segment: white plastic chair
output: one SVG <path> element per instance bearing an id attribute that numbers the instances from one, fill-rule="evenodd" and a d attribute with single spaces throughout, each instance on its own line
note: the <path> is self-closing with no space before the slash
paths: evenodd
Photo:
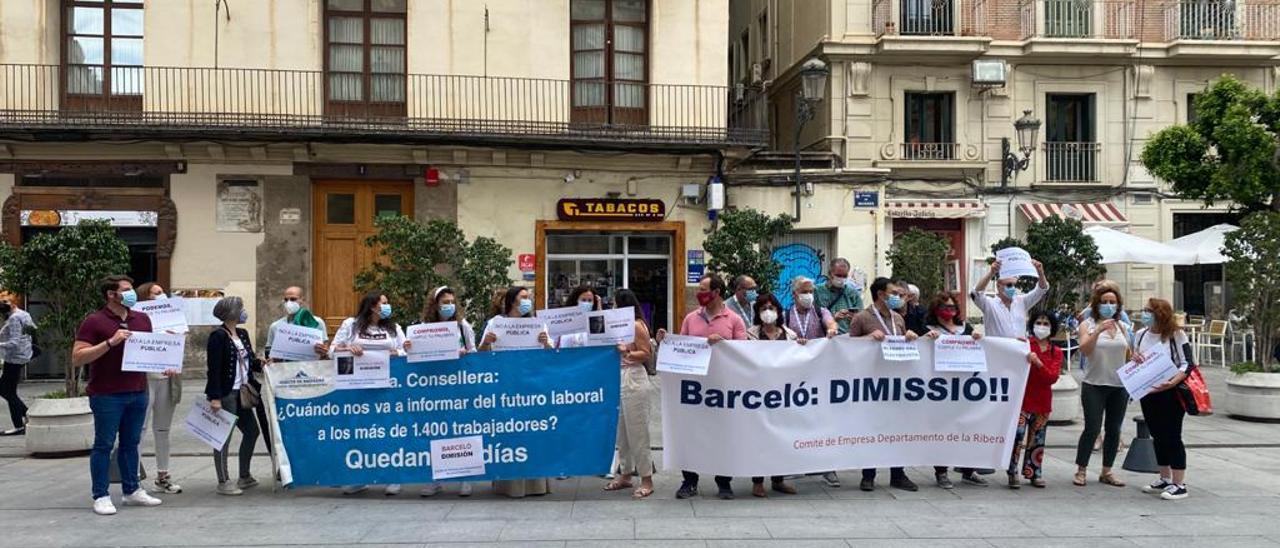
<path id="1" fill-rule="evenodd" d="M 1211 320 L 1207 329 L 1200 334 L 1200 340 L 1198 346 L 1204 350 L 1201 358 L 1206 365 L 1212 359 L 1212 353 L 1207 351 L 1213 349 L 1217 348 L 1221 366 L 1226 367 L 1227 363 L 1226 350 L 1228 335 L 1228 322 L 1224 320 Z"/>

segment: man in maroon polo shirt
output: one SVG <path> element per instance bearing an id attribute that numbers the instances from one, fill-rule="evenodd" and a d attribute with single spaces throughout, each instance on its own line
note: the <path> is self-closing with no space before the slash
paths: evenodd
<path id="1" fill-rule="evenodd" d="M 697 297 L 700 308 L 687 314 L 681 324 L 681 335 L 707 338 L 709 344 L 714 344 L 723 340 L 747 340 L 746 327 L 742 317 L 732 311 L 725 305 L 724 298 L 726 287 L 724 280 L 714 274 L 707 274 L 700 279 Z M 699 473 L 691 471 L 682 471 L 683 481 L 675 496 L 680 500 L 698 496 Z M 731 486 L 732 477 L 716 475 L 715 479 L 718 489 L 718 498 L 731 500 L 734 496 Z M 660 343 L 665 334 L 665 330 L 659 330 L 657 339 Z"/>
<path id="2" fill-rule="evenodd" d="M 133 332 L 151 332 L 151 321 L 145 314 L 129 310 L 137 301 L 132 279 L 121 274 L 104 278 L 99 287 L 99 294 L 105 298 L 105 306 L 86 317 L 78 328 L 72 352 L 72 363 L 76 367 L 87 365 L 89 378 L 87 390 L 94 419 L 95 439 L 90 457 L 93 509 L 98 515 L 114 515 L 116 510 L 109 493 L 109 478 L 110 456 L 118 434 L 119 444 L 117 456 L 121 479 L 124 505 L 157 506 L 162 502 L 140 488 L 138 479 L 139 457 L 138 447 L 147 412 L 146 373 L 122 371 L 123 345 Z"/>

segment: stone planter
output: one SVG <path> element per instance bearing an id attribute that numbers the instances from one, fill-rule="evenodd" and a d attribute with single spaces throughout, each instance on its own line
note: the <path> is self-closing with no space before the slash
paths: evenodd
<path id="1" fill-rule="evenodd" d="M 28 423 L 25 437 L 27 453 L 37 457 L 54 457 L 77 456 L 86 454 L 92 446 L 94 438 L 94 428 L 92 414 L 87 397 L 60 399 L 45 399 L 41 398 L 34 400 L 28 412 Z"/>
<path id="2" fill-rule="evenodd" d="M 1225 396 L 1221 401 L 1221 405 L 1229 415 L 1243 418 L 1280 421 L 1280 373 L 1247 373 L 1242 375 L 1228 375 L 1226 382 L 1227 388 Z"/>
<path id="3" fill-rule="evenodd" d="M 1049 421 L 1054 424 L 1069 424 L 1079 419 L 1081 414 L 1080 391 L 1080 385 L 1071 374 L 1067 373 L 1061 375 L 1052 387 L 1052 410 Z"/>

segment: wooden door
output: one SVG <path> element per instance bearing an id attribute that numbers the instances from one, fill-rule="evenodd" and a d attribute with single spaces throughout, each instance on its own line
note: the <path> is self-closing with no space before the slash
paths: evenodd
<path id="1" fill-rule="evenodd" d="M 332 334 L 344 319 L 355 313 L 360 296 L 354 288 L 355 277 L 363 269 L 378 259 L 378 252 L 365 244 L 366 239 L 375 233 L 374 222 L 379 216 L 411 214 L 413 201 L 412 182 L 360 182 L 334 181 L 316 183 L 313 206 L 315 223 L 312 292 L 311 299 L 314 313 L 324 320 Z"/>

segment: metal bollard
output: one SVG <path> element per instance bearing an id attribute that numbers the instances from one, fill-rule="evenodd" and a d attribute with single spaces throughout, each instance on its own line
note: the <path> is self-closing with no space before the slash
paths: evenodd
<path id="1" fill-rule="evenodd" d="M 1155 456 L 1153 439 L 1142 415 L 1133 417 L 1137 427 L 1136 437 L 1132 440 L 1127 451 L 1122 468 L 1131 472 L 1159 473 L 1159 468 Z"/>

